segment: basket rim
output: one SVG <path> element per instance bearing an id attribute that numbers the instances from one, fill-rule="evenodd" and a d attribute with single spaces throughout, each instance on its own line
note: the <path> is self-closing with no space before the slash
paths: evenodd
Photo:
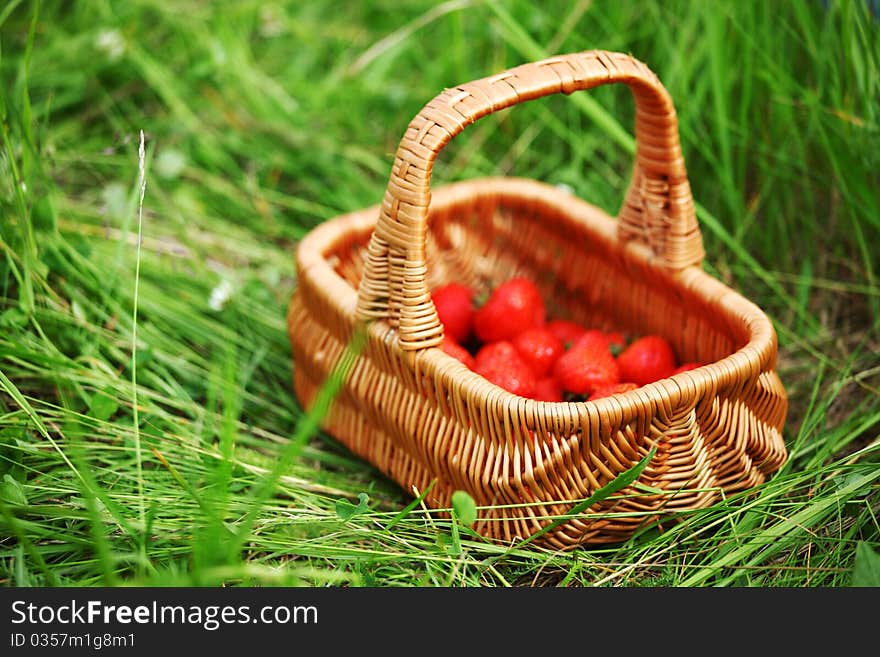
<path id="1" fill-rule="evenodd" d="M 432 192 L 432 209 L 438 210 L 481 197 L 493 196 L 541 202 L 554 207 L 564 198 L 564 213 L 599 239 L 622 250 L 627 258 L 666 273 L 669 278 L 704 300 L 714 298 L 719 309 L 747 329 L 750 338 L 739 349 L 721 359 L 632 390 L 594 400 L 553 402 L 534 400 L 519 396 L 493 384 L 436 346 L 406 353 L 415 367 L 455 377 L 464 394 L 473 385 L 492 385 L 499 401 L 519 404 L 528 416 L 548 417 L 567 407 L 574 417 L 614 416 L 625 422 L 637 405 L 663 403 L 675 405 L 681 397 L 700 398 L 715 391 L 723 381 L 741 381 L 775 367 L 777 339 L 771 320 L 757 305 L 697 266 L 670 273 L 646 245 L 636 242 L 619 243 L 617 221 L 600 208 L 574 195 L 546 183 L 527 178 L 509 177 L 485 177 L 450 183 L 436 188 Z M 342 278 L 327 261 L 326 254 L 353 234 L 368 234 L 376 224 L 380 208 L 378 204 L 329 219 L 313 229 L 301 239 L 295 251 L 298 279 L 297 287 L 311 284 L 324 290 L 354 327 L 358 289 Z M 368 331 L 376 339 L 384 343 L 396 331 L 385 318 L 370 321 Z"/>

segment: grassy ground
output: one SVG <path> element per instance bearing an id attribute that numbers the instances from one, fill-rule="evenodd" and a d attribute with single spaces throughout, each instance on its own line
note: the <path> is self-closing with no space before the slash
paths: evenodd
<path id="1" fill-rule="evenodd" d="M 0 512 L 0 581 L 7 585 L 433 585 L 843 586 L 869 568 L 880 544 L 880 283 L 880 22 L 864 2 L 497 2 L 386 0 L 371 3 L 293 2 L 103 1 L 75 3 L 9 2 L 0 12 Z M 416 507 L 404 513 L 409 497 L 312 426 L 291 394 L 291 361 L 283 317 L 295 283 L 292 251 L 298 239 L 321 221 L 380 201 L 398 138 L 420 106 L 444 88 L 546 55 L 593 48 L 629 51 L 656 70 L 677 103 L 684 149 L 708 253 L 706 269 L 759 304 L 774 320 L 780 339 L 779 371 L 791 399 L 785 435 L 791 458 L 781 472 L 746 500 L 729 500 L 688 516 L 679 526 L 616 546 L 565 553 L 498 547 L 467 537 L 451 543 L 449 524 Z M 522 175 L 571 186 L 577 194 L 614 213 L 623 195 L 632 156 L 632 103 L 623 89 L 591 91 L 595 104 L 557 97 L 493 117 L 466 131 L 446 152 L 435 176 L 440 182 L 491 174 Z M 337 503 L 368 495 L 361 508 Z M 139 131 L 145 134 L 143 165 L 139 166 Z"/>

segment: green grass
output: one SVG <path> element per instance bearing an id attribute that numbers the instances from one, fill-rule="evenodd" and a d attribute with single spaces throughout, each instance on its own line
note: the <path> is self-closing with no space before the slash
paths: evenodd
<path id="1" fill-rule="evenodd" d="M 880 546 L 880 46 L 880 19 L 861 1 L 718 2 L 396 2 L 353 3 L 343 11 L 331 2 L 11 2 L 0 13 L 0 579 L 4 585 L 139 585 L 610 586 L 845 586 Z M 529 544 L 511 547 L 488 544 L 430 512 L 316 428 L 317 415 L 305 415 L 291 392 L 291 357 L 283 317 L 295 282 L 293 251 L 298 239 L 326 218 L 380 202 L 397 142 L 411 117 L 441 89 L 551 54 L 593 48 L 628 51 L 654 68 L 677 104 L 684 150 L 707 250 L 706 269 L 759 304 L 774 320 L 780 341 L 779 372 L 791 399 L 785 437 L 791 457 L 781 472 L 756 490 L 691 514 L 663 532 L 650 531 L 620 545 L 558 553 Z M 625 89 L 604 88 L 585 94 L 543 100 L 493 116 L 468 129 L 442 155 L 435 177 L 438 183 L 484 175 L 521 175 L 567 186 L 613 214 L 623 195 L 631 166 L 633 107 Z M 223 280 L 231 292 L 223 308 L 213 311 L 208 300 Z M 145 133 L 143 208 L 138 148 L 140 130 Z"/>

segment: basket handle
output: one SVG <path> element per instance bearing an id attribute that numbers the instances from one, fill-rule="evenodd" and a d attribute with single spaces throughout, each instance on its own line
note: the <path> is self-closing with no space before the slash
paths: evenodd
<path id="1" fill-rule="evenodd" d="M 523 102 L 556 93 L 568 94 L 604 84 L 622 82 L 630 87 L 636 106 L 636 155 L 631 183 L 618 215 L 618 240 L 645 243 L 664 266 L 674 271 L 702 263 L 704 252 L 680 145 L 677 118 L 670 96 L 656 76 L 643 63 L 627 55 L 603 51 L 588 51 L 560 56 L 518 66 L 508 71 L 445 90 L 427 104 L 411 122 L 399 145 L 376 226 L 369 242 L 362 279 L 359 286 L 356 315 L 361 322 L 384 318 L 398 328 L 399 345 L 405 350 L 416 350 L 440 345 L 444 334 L 427 287 L 426 240 L 431 174 L 436 157 L 446 144 L 470 124 L 487 115 Z"/>

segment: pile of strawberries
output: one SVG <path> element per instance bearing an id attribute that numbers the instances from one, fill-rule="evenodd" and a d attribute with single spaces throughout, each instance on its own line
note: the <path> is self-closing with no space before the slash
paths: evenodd
<path id="1" fill-rule="evenodd" d="M 450 283 L 434 289 L 432 298 L 445 332 L 442 349 L 491 382 L 519 396 L 550 402 L 592 400 L 635 388 L 699 366 L 696 362 L 680 364 L 667 340 L 657 335 L 642 336 L 629 341 L 620 332 L 605 332 L 562 319 L 549 319 L 540 292 L 532 281 L 520 277 L 507 280 L 493 290 L 483 305 L 477 306 L 475 292 L 469 287 L 459 283 Z"/>

